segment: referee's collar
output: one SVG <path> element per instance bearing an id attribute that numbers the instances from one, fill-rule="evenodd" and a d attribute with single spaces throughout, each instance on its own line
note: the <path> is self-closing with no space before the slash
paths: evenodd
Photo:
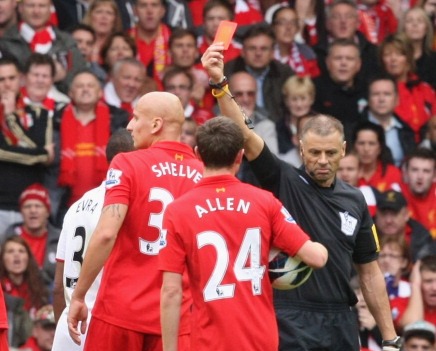
<path id="1" fill-rule="evenodd" d="M 332 190 L 335 188 L 337 179 L 335 175 L 335 177 L 332 183 L 329 187 L 323 187 L 318 184 L 308 173 L 305 168 L 304 164 L 299 167 L 300 172 L 300 176 L 301 176 L 309 183 L 315 186 L 320 189 L 325 190 Z"/>

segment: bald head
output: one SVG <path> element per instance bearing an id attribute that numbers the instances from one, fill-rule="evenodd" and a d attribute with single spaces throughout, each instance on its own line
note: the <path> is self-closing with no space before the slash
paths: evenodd
<path id="1" fill-rule="evenodd" d="M 179 98 L 175 95 L 167 92 L 151 92 L 142 96 L 139 100 L 134 110 L 133 114 L 134 118 L 129 123 L 127 128 L 132 134 L 134 142 L 135 148 L 146 148 L 158 141 L 168 140 L 169 141 L 179 141 L 181 135 L 182 125 L 185 119 L 184 115 L 184 111 Z"/>
<path id="2" fill-rule="evenodd" d="M 256 100 L 257 84 L 255 78 L 246 72 L 237 72 L 232 75 L 229 81 L 229 85 L 232 93 L 235 98 L 237 103 L 242 107 L 247 115 L 250 116 L 252 115 L 255 109 L 256 104 Z"/>

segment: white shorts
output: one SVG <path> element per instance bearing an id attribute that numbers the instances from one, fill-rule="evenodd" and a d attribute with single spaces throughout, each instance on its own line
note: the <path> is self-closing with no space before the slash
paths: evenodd
<path id="1" fill-rule="evenodd" d="M 81 336 L 81 344 L 80 346 L 75 343 L 70 336 L 68 330 L 67 318 L 69 307 L 66 307 L 62 313 L 59 319 L 56 329 L 53 344 L 52 351 L 83 351 L 84 346 L 87 332 L 88 328 L 87 329 L 85 334 Z M 89 323 L 91 317 L 91 313 L 88 313 L 88 327 Z"/>

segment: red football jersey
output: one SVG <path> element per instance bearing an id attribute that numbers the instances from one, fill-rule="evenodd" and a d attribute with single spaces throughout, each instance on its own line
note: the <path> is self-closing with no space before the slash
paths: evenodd
<path id="1" fill-rule="evenodd" d="M 402 179 L 400 170 L 392 164 L 387 165 L 386 171 L 384 175 L 382 175 L 382 166 L 379 161 L 375 172 L 369 180 L 365 180 L 364 178 L 359 178 L 358 182 L 358 186 L 360 187 L 365 185 L 374 187 L 381 192 L 384 192 L 392 189 L 399 190 Z"/>
<path id="2" fill-rule="evenodd" d="M 278 334 L 272 299 L 272 289 L 268 274 L 269 251 L 272 246 L 282 249 L 293 257 L 309 238 L 298 226 L 280 202 L 270 193 L 241 182 L 234 177 L 229 175 L 204 178 L 195 188 L 168 206 L 163 225 L 168 231 L 168 245 L 160 252 L 159 269 L 183 274 L 186 262 L 194 304 L 193 313 L 193 322 L 195 326 L 191 333 L 191 348 L 198 351 L 207 350 L 249 350 L 276 351 L 278 347 Z"/>
<path id="3" fill-rule="evenodd" d="M 177 142 L 164 141 L 154 144 L 150 148 L 117 155 L 111 163 L 106 182 L 106 193 L 104 206 L 115 204 L 128 204 L 127 213 L 110 256 L 104 267 L 101 285 L 93 312 L 94 316 L 106 322 L 128 329 L 148 334 L 161 334 L 160 321 L 160 290 L 162 283 L 162 276 L 158 269 L 158 255 L 166 240 L 166 230 L 162 225 L 164 212 L 168 204 L 193 187 L 202 177 L 203 166 L 194 154 L 189 146 Z M 190 328 L 190 321 L 187 316 L 191 303 L 189 295 L 184 301 L 182 313 L 181 334 L 188 333 Z M 186 289 L 188 295 L 190 290 Z"/>

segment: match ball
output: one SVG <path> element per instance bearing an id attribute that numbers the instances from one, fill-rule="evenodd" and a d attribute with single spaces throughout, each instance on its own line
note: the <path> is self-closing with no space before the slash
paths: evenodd
<path id="1" fill-rule="evenodd" d="M 305 283 L 312 273 L 313 269 L 296 257 L 292 257 L 283 252 L 278 252 L 273 249 L 270 254 L 269 273 L 269 277 L 273 288 L 280 290 L 290 290 L 298 287 Z"/>

